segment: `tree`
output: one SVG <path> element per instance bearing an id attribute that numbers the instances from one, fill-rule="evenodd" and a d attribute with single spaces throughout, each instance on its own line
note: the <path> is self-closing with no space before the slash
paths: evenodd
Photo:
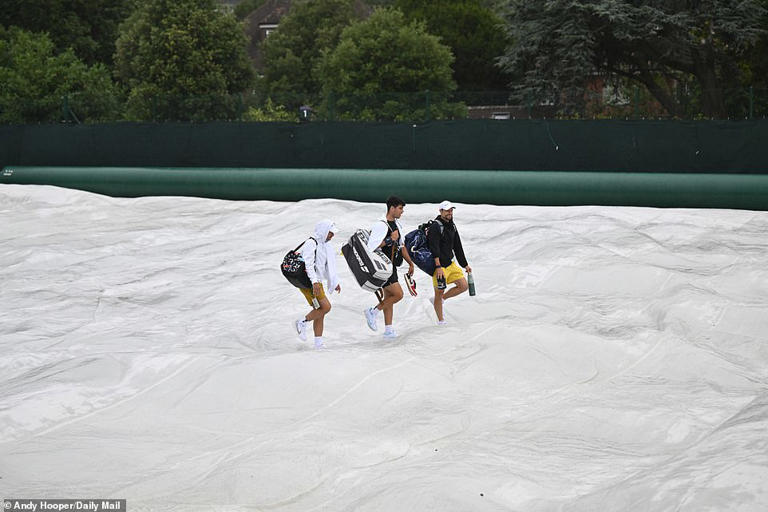
<path id="1" fill-rule="evenodd" d="M 364 13 L 355 11 L 353 0 L 305 0 L 294 3 L 289 12 L 281 21 L 278 29 L 269 36 L 264 43 L 264 81 L 263 86 L 265 93 L 279 102 L 293 106 L 309 100 L 318 94 L 322 87 L 318 67 L 324 53 L 333 49 L 338 42 L 343 29 L 354 21 L 363 17 Z"/>
<path id="2" fill-rule="evenodd" d="M 11 123 L 25 123 L 56 122 L 66 118 L 82 121 L 102 121 L 116 118 L 119 107 L 118 95 L 107 68 L 102 64 L 89 66 L 77 57 L 71 49 L 57 53 L 54 44 L 46 34 L 37 34 L 15 27 L 8 29 L 0 28 L 0 83 L 4 84 L 0 90 L 0 122 Z M 65 108 L 70 104 L 71 110 Z"/>
<path id="3" fill-rule="evenodd" d="M 130 119 L 191 120 L 224 119 L 236 117 L 239 101 L 233 95 L 244 91 L 252 85 L 253 69 L 245 50 L 247 42 L 244 33 L 232 14 L 220 11 L 212 0 L 142 0 L 137 9 L 121 27 L 117 43 L 116 74 L 130 90 L 126 112 Z"/>
<path id="4" fill-rule="evenodd" d="M 482 0 L 444 0 L 437 2 L 430 0 L 397 0 L 393 3 L 410 19 L 424 20 L 429 32 L 440 37 L 442 43 L 450 47 L 455 57 L 453 68 L 458 89 L 465 91 L 502 90 L 506 88 L 510 78 L 495 64 L 496 59 L 502 55 L 508 42 L 502 26 L 502 19 L 484 5 Z"/>
<path id="5" fill-rule="evenodd" d="M 748 105 L 753 107 L 755 113 L 760 113 L 764 116 L 768 114 L 768 0 L 762 0 L 765 14 L 761 23 L 765 31 L 758 41 L 752 48 L 746 59 L 745 71 L 748 75 L 749 84 L 753 86 L 754 96 L 754 105 Z"/>
<path id="6" fill-rule="evenodd" d="M 335 109 L 339 116 L 356 119 L 399 120 L 422 119 L 429 116 L 446 117 L 461 115 L 462 107 L 448 102 L 446 97 L 455 87 L 450 67 L 453 60 L 450 50 L 435 36 L 428 34 L 423 23 L 418 21 L 408 22 L 400 10 L 381 7 L 368 19 L 354 24 L 345 29 L 336 48 L 327 54 L 321 69 L 325 93 L 335 98 Z M 430 112 L 426 111 L 425 97 L 416 92 L 430 90 Z"/>
<path id="7" fill-rule="evenodd" d="M 269 97 L 262 107 L 255 107 L 253 106 L 248 109 L 244 116 L 244 121 L 267 122 L 289 122 L 297 120 L 297 114 L 290 112 L 282 105 L 275 105 Z"/>
<path id="8" fill-rule="evenodd" d="M 133 9 L 134 0 L 4 0 L 2 23 L 7 27 L 16 26 L 32 32 L 44 32 L 48 33 L 56 52 L 61 53 L 70 47 L 78 57 L 88 64 L 103 63 L 111 67 L 119 24 L 126 19 Z"/>
<path id="9" fill-rule="evenodd" d="M 249 14 L 260 7 L 264 4 L 266 0 L 243 0 L 234 7 L 234 13 L 237 19 L 242 20 L 246 18 Z"/>
<path id="10" fill-rule="evenodd" d="M 677 93 L 679 85 L 686 85 L 696 94 L 700 111 L 706 116 L 723 117 L 728 116 L 724 91 L 740 81 L 740 73 L 736 66 L 763 31 L 759 23 L 765 11 L 757 0 L 734 2 L 719 0 L 692 2 L 638 0 L 555 0 L 541 1 L 509 0 L 505 17 L 508 33 L 512 41 L 500 62 L 503 68 L 521 77 L 513 89 L 518 98 L 553 99 L 567 111 L 579 110 L 587 83 L 596 76 L 612 78 L 623 77 L 646 88 L 671 115 L 686 116 L 686 106 Z"/>

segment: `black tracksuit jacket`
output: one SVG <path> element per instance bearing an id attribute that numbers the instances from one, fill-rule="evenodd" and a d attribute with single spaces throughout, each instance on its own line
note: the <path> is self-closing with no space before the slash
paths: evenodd
<path id="1" fill-rule="evenodd" d="M 461 267 L 467 267 L 467 262 L 464 253 L 459 234 L 453 221 L 446 223 L 439 215 L 435 220 L 443 226 L 442 233 L 438 227 L 433 224 L 429 229 L 427 235 L 427 240 L 429 248 L 434 258 L 439 256 L 441 266 L 446 267 L 451 264 L 454 254 L 458 262 Z"/>

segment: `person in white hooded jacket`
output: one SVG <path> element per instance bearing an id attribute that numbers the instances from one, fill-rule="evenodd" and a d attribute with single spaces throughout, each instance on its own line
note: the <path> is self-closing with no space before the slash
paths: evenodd
<path id="1" fill-rule="evenodd" d="M 323 279 L 328 283 L 328 296 L 335 291 L 341 293 L 341 288 L 336 268 L 335 251 L 329 242 L 337 231 L 335 224 L 330 220 L 322 220 L 316 224 L 313 236 L 301 247 L 301 254 L 305 263 L 307 276 L 312 284 L 312 288 L 299 288 L 313 310 L 302 318 L 294 322 L 297 333 L 301 340 L 306 340 L 306 323 L 312 321 L 314 331 L 314 343 L 316 348 L 323 348 L 324 317 L 331 311 L 331 304 L 326 294 L 323 284 Z"/>

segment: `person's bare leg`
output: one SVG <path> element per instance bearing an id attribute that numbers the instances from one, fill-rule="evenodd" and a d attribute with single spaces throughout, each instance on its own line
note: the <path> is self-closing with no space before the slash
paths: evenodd
<path id="1" fill-rule="evenodd" d="M 445 292 L 442 298 L 446 300 L 452 297 L 454 297 L 464 292 L 468 289 L 468 285 L 466 279 L 462 277 L 462 279 L 455 281 L 455 286 L 449 290 L 445 291 Z"/>
<path id="2" fill-rule="evenodd" d="M 433 302 L 433 306 L 437 316 L 438 321 L 444 321 L 443 314 L 443 300 L 444 290 L 434 288 L 435 294 Z"/>
<path id="3" fill-rule="evenodd" d="M 314 333 L 316 337 L 322 336 L 324 328 L 324 317 L 331 309 L 331 304 L 327 298 L 324 298 L 319 301 L 320 307 L 319 309 L 314 309 L 305 316 L 305 321 L 312 321 Z"/>
<path id="4" fill-rule="evenodd" d="M 376 307 L 384 312 L 385 326 L 392 325 L 393 319 L 393 306 L 403 298 L 403 292 L 399 283 L 395 283 L 384 288 L 384 300 Z"/>

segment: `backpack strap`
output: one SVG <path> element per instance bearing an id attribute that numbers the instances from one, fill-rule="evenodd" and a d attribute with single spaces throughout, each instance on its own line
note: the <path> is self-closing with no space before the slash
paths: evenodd
<path id="1" fill-rule="evenodd" d="M 391 238 L 389 239 L 392 240 L 392 249 L 389 256 L 389 262 L 390 260 L 394 266 L 395 263 L 395 247 L 400 248 L 400 244 L 396 241 Z M 392 229 L 389 225 L 389 222 L 382 220 L 382 222 L 387 225 L 387 236 L 392 235 Z"/>
<path id="2" fill-rule="evenodd" d="M 399 253 L 401 247 L 400 240 L 397 241 L 389 239 L 393 242 L 390 257 L 390 259 L 394 265 L 394 263 L 396 248 Z M 387 233 L 388 238 L 392 231 L 388 221 L 381 219 L 379 220 L 385 224 L 388 230 Z M 399 226 L 396 220 L 395 223 L 398 227 L 398 231 L 400 231 Z"/>
<path id="3" fill-rule="evenodd" d="M 303 245 L 311 239 L 311 240 L 315 241 L 316 244 L 315 255 L 317 250 L 318 245 L 319 245 L 317 241 L 314 237 L 311 237 L 301 243 L 295 248 L 293 252 L 297 252 Z"/>
<path id="4" fill-rule="evenodd" d="M 392 231 L 388 221 L 381 219 L 379 220 L 384 223 L 387 227 L 387 235 L 385 236 L 385 240 L 390 235 Z M 393 244 L 393 248 L 395 245 L 399 247 L 399 243 L 396 241 L 392 240 Z M 395 220 L 395 222 L 397 226 L 397 222 Z"/>

